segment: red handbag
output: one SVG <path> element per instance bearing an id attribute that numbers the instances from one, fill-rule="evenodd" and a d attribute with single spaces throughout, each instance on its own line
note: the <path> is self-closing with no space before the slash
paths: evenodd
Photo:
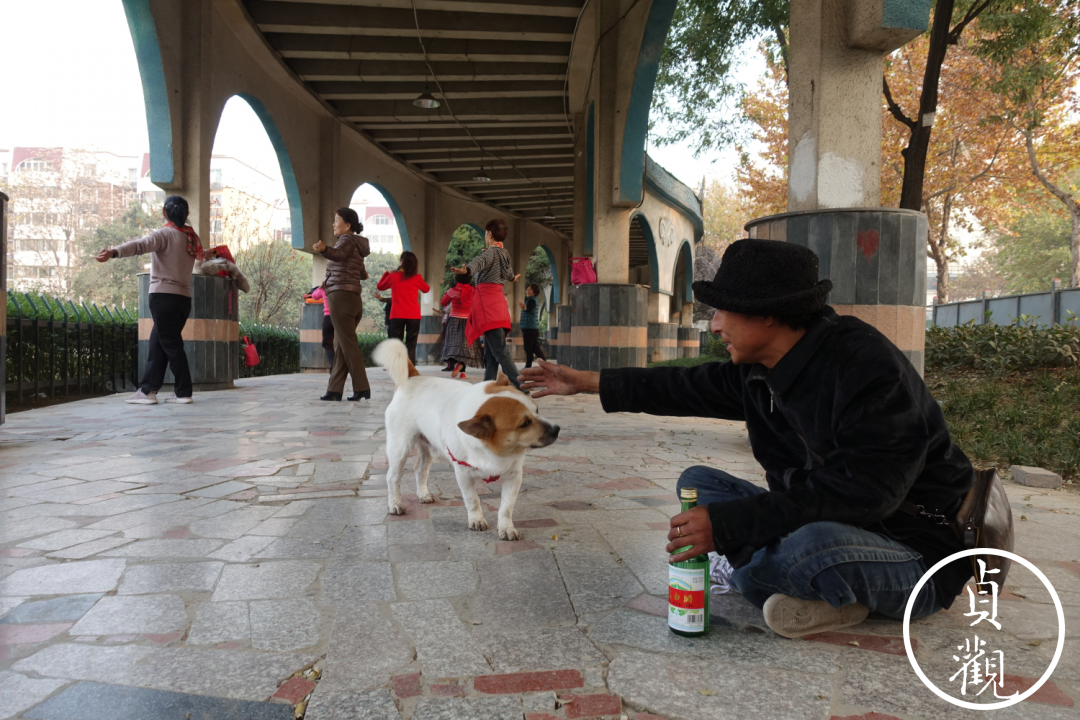
<path id="1" fill-rule="evenodd" d="M 256 347 L 251 342 L 247 336 L 244 336 L 244 340 L 246 344 L 244 348 L 245 360 L 246 367 L 254 367 L 260 363 L 260 359 Z"/>

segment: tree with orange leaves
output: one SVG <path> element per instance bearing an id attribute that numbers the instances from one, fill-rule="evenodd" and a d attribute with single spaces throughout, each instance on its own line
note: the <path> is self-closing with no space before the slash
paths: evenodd
<path id="1" fill-rule="evenodd" d="M 1029 183 L 1043 190 L 1063 205 L 1071 219 L 1071 249 L 1070 286 L 1080 287 L 1080 188 L 1076 179 L 1080 171 L 1080 123 L 1075 119 L 1080 109 L 1077 87 L 1080 82 L 1080 6 L 1073 0 L 1026 0 L 1022 16 L 1004 9 L 988 14 L 984 20 L 985 34 L 978 42 L 977 53 L 995 67 L 995 74 L 979 80 L 1001 97 L 1006 106 L 995 119 L 1011 128 L 1022 144 L 1022 161 L 1017 163 L 1010 179 L 1018 185 Z"/>

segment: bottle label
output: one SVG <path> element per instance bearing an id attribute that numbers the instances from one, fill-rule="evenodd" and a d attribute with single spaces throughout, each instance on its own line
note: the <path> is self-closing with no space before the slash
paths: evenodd
<path id="1" fill-rule="evenodd" d="M 696 569 L 680 568 L 669 564 L 669 603 L 668 618 L 669 626 L 678 630 L 689 631 L 702 631 L 705 626 L 705 614 L 706 568 Z"/>

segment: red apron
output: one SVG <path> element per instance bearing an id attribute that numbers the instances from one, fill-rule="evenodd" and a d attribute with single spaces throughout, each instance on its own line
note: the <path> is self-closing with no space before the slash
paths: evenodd
<path id="1" fill-rule="evenodd" d="M 512 326 L 507 302 L 503 290 L 503 285 L 498 283 L 479 283 L 476 287 L 476 292 L 473 296 L 469 315 L 465 330 L 467 343 L 471 345 L 484 333 L 492 329 L 503 328 L 509 332 Z"/>

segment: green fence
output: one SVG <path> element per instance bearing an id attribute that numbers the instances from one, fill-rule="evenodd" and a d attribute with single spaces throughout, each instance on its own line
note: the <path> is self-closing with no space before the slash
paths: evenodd
<path id="1" fill-rule="evenodd" d="M 300 339 L 299 328 L 273 326 L 241 322 L 240 327 L 240 377 L 244 378 L 271 375 L 295 373 L 300 372 Z M 250 368 L 246 364 L 244 336 L 256 347 L 260 360 L 259 364 Z"/>
<path id="2" fill-rule="evenodd" d="M 133 388 L 136 382 L 138 329 L 136 313 L 125 309 L 63 300 L 38 294 L 11 292 L 7 299 L 7 338 L 6 391 L 8 404 L 30 405 L 89 394 L 119 392 Z"/>

